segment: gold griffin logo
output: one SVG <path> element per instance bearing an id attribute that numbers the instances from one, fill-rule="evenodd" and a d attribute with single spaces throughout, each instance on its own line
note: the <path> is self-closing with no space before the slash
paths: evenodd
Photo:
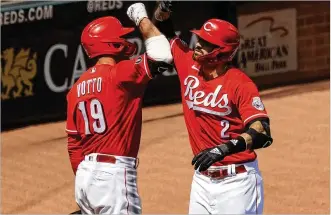
<path id="1" fill-rule="evenodd" d="M 35 76 L 37 72 L 37 53 L 30 54 L 30 49 L 21 49 L 15 57 L 15 52 L 14 48 L 8 48 L 2 52 L 1 61 L 1 81 L 2 85 L 1 90 L 1 100 L 6 100 L 12 98 L 18 98 L 24 96 L 33 96 L 33 84 L 31 81 Z"/>

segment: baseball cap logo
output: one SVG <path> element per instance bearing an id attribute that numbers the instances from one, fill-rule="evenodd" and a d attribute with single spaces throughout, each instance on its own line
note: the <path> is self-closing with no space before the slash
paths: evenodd
<path id="1" fill-rule="evenodd" d="M 213 23 L 209 22 L 206 22 L 203 27 L 205 31 L 210 31 L 213 29 L 211 28 L 216 28 L 216 27 Z"/>

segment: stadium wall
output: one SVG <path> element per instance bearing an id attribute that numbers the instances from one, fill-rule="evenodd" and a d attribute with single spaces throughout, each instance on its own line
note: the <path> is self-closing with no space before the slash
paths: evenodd
<path id="1" fill-rule="evenodd" d="M 294 9 L 296 12 L 296 30 L 297 52 L 297 69 L 293 71 L 289 71 L 281 74 L 276 73 L 276 74 L 260 76 L 253 78 L 257 85 L 261 88 L 301 82 L 308 82 L 323 79 L 330 78 L 330 1 L 318 2 L 319 1 L 301 2 L 303 1 L 287 2 L 283 1 L 281 2 L 266 1 L 268 2 L 247 2 L 237 5 L 237 17 L 248 15 L 262 13 L 271 13 L 275 11 L 279 11 L 289 9 Z"/>

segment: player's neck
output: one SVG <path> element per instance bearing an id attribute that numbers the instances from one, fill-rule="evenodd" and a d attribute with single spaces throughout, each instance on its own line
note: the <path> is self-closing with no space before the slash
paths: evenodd
<path id="1" fill-rule="evenodd" d="M 103 64 L 115 65 L 116 64 L 116 60 L 110 57 L 102 57 L 100 58 L 99 58 L 96 64 L 96 65 Z"/>
<path id="2" fill-rule="evenodd" d="M 205 80 L 211 80 L 216 78 L 224 74 L 227 70 L 227 65 L 225 64 L 218 64 L 216 65 L 203 65 L 202 68 L 202 73 Z"/>

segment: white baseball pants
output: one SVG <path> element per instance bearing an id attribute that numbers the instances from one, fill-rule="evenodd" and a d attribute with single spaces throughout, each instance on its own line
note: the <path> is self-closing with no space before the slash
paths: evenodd
<path id="1" fill-rule="evenodd" d="M 81 162 L 76 173 L 75 186 L 75 198 L 77 203 L 81 210 L 82 214 L 141 214 L 141 201 L 137 189 L 137 174 L 135 164 L 136 159 L 134 158 L 120 156 L 116 156 L 116 164 L 99 162 L 92 158 L 98 155 L 94 153 L 89 155 L 85 156 L 85 160 Z"/>
<path id="2" fill-rule="evenodd" d="M 245 166 L 247 172 L 235 174 L 233 172 L 232 175 L 222 179 L 213 179 L 207 176 L 203 175 L 196 170 L 193 179 L 191 189 L 189 209 L 189 214 L 262 214 L 264 201 L 263 179 L 259 170 L 257 160 L 252 162 L 241 164 Z M 229 172 L 233 166 L 229 165 L 231 167 L 226 166 L 222 167 L 210 167 L 214 169 L 219 168 L 228 169 Z"/>

